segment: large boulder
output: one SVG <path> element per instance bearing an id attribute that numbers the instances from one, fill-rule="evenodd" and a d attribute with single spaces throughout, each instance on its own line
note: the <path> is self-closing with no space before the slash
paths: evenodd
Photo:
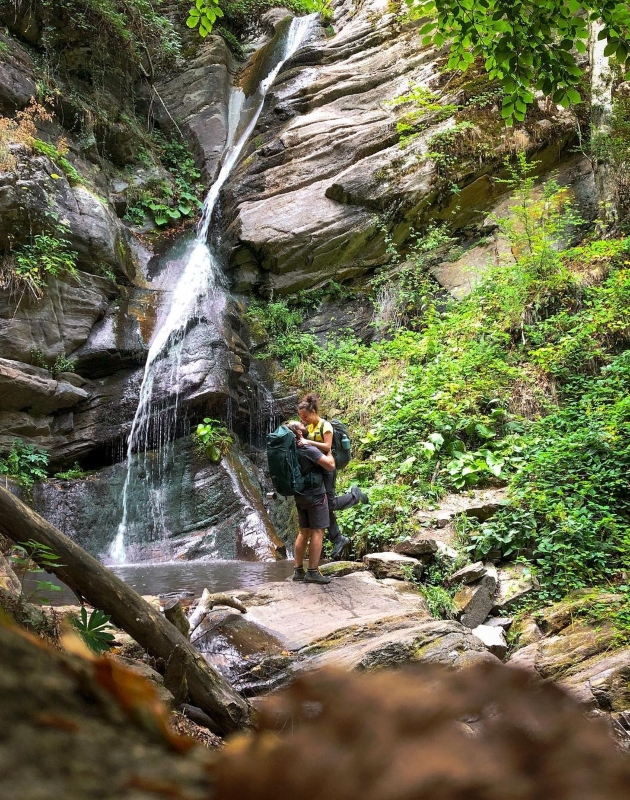
<path id="1" fill-rule="evenodd" d="M 507 610 L 519 601 L 539 588 L 539 583 L 533 574 L 531 568 L 524 564 L 517 563 L 503 565 L 497 569 L 498 583 L 493 612 L 499 612 Z"/>
<path id="2" fill-rule="evenodd" d="M 162 128 L 177 133 L 181 130 L 191 145 L 197 162 L 201 169 L 204 181 L 209 185 L 216 177 L 227 138 L 229 122 L 229 102 L 232 82 L 231 77 L 238 67 L 224 40 L 219 36 L 210 36 L 195 55 L 187 61 L 186 68 L 176 75 L 158 83 L 156 87 L 156 96 L 151 98 L 153 113 Z"/>
<path id="3" fill-rule="evenodd" d="M 72 186 L 64 173 L 46 156 L 31 154 L 23 147 L 15 151 L 17 162 L 14 170 L 0 173 L 0 240 L 6 241 L 7 237 L 18 242 L 26 242 L 33 230 L 48 228 L 51 213 L 61 226 L 57 229 L 59 237 L 66 240 L 69 248 L 77 253 L 78 266 L 83 271 L 97 273 L 101 269 L 109 269 L 127 280 L 134 277 L 135 270 L 125 230 L 108 204 L 87 187 L 79 184 Z"/>
<path id="4" fill-rule="evenodd" d="M 417 559 L 392 552 L 370 553 L 364 556 L 363 561 L 366 568 L 370 571 L 378 578 L 393 578 L 403 580 L 409 580 L 413 578 L 418 580 L 422 577 L 423 567 L 422 562 Z"/>
<path id="5" fill-rule="evenodd" d="M 19 302 L 6 293 L 0 293 L 0 353 L 3 358 L 30 363 L 34 353 L 40 359 L 51 365 L 59 356 L 68 356 L 86 342 L 94 325 L 105 313 L 109 303 L 116 296 L 116 288 L 112 282 L 103 277 L 80 272 L 75 276 L 49 276 L 41 299 L 36 300 L 25 297 Z"/>
<path id="6" fill-rule="evenodd" d="M 206 618 L 198 646 L 241 690 L 249 694 L 257 694 L 286 683 L 297 673 L 325 666 L 337 666 L 346 669 L 371 670 L 413 663 L 437 663 L 455 667 L 462 667 L 480 661 L 495 660 L 485 645 L 466 628 L 457 622 L 431 619 L 424 597 L 406 584 L 393 580 L 378 580 L 368 572 L 355 572 L 341 577 L 334 577 L 328 586 L 319 586 L 290 581 L 268 584 L 254 590 L 233 592 L 248 611 L 244 615 L 215 610 Z"/>
<path id="7" fill-rule="evenodd" d="M 557 681 L 591 712 L 610 713 L 615 717 L 630 711 L 630 693 L 628 689 L 630 677 L 630 648 L 620 640 L 619 632 L 612 621 L 601 618 L 601 607 L 608 607 L 613 611 L 618 604 L 625 602 L 625 596 L 594 590 L 584 590 L 572 593 L 567 598 L 515 623 L 519 643 L 525 645 L 513 653 L 508 663 L 513 666 L 530 669 L 543 678 Z M 538 623 L 533 636 L 530 632 L 535 618 Z"/>
<path id="8" fill-rule="evenodd" d="M 66 381 L 53 379 L 47 370 L 7 359 L 0 359 L 0 411 L 22 411 L 42 415 L 73 407 L 88 397 L 88 392 Z"/>
<path id="9" fill-rule="evenodd" d="M 507 654 L 508 647 L 504 632 L 501 627 L 494 625 L 480 625 L 472 629 L 472 633 L 479 638 L 493 655 L 502 660 Z"/>

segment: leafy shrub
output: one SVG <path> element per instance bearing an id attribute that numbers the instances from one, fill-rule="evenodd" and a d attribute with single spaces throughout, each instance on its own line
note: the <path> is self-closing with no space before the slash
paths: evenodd
<path id="1" fill-rule="evenodd" d="M 193 218 L 203 206 L 201 199 L 203 192 L 203 186 L 200 180 L 201 174 L 195 165 L 195 161 L 187 144 L 174 140 L 168 140 L 157 130 L 153 135 L 153 145 L 155 154 L 173 177 L 173 184 L 160 180 L 150 189 L 146 189 L 133 199 L 126 211 L 126 219 L 138 225 L 142 224 L 147 214 L 151 216 L 158 227 L 164 227 L 178 222 L 184 218 Z"/>
<path id="2" fill-rule="evenodd" d="M 97 609 L 93 609 L 89 616 L 85 607 L 81 607 L 80 614 L 80 618 L 72 618 L 72 624 L 75 628 L 84 642 L 93 652 L 98 653 L 106 652 L 111 646 L 115 639 L 114 635 L 107 630 L 113 628 L 110 624 L 111 616 L 107 615 L 102 611 Z"/>
<path id="3" fill-rule="evenodd" d="M 222 457 L 226 455 L 233 443 L 233 437 L 229 430 L 217 420 L 209 418 L 204 418 L 203 423 L 198 424 L 197 428 L 193 435 L 198 449 L 202 453 L 213 463 L 219 463 Z"/>
<path id="4" fill-rule="evenodd" d="M 399 327 L 390 326 L 389 337 L 367 345 L 348 337 L 335 339 L 309 354 L 309 372 L 286 371 L 291 380 L 302 377 L 301 388 L 317 390 L 331 408 L 348 420 L 359 445 L 359 457 L 339 479 L 339 489 L 353 479 L 371 482 L 370 505 L 353 507 L 339 517 L 344 532 L 352 536 L 356 555 L 383 548 L 419 529 L 418 512 L 447 492 L 491 485 L 509 485 L 508 503 L 488 522 L 465 531 L 476 558 L 498 549 L 508 558 L 527 558 L 541 583 L 540 599 L 553 599 L 574 588 L 606 581 L 620 582 L 630 566 L 630 500 L 627 492 L 630 458 L 630 240 L 583 240 L 578 246 L 562 247 L 582 233 L 582 224 L 572 208 L 566 191 L 552 181 L 538 191 L 526 163 L 520 158 L 511 180 L 515 192 L 509 215 L 497 221 L 518 259 L 488 270 L 484 280 L 462 301 L 447 300 L 428 288 L 408 310 Z M 296 329 L 290 300 L 284 299 L 276 329 L 279 338 Z M 399 262 L 395 260 L 389 279 L 396 292 Z M 439 587 L 443 579 L 426 576 L 426 585 Z"/>
<path id="5" fill-rule="evenodd" d="M 156 68 L 171 65 L 181 50 L 181 38 L 172 23 L 155 8 L 160 4 L 146 0 L 79 0 L 42 0 L 42 6 L 49 8 L 51 13 L 46 17 L 46 23 L 51 29 L 64 21 L 64 13 L 71 17 L 73 28 L 80 31 L 95 44 L 96 55 L 107 63 L 107 59 L 116 56 L 125 62 L 126 69 L 135 74 L 146 74 L 147 66 L 152 73 Z M 54 37 L 44 37 L 47 45 L 54 47 Z"/>
<path id="6" fill-rule="evenodd" d="M 454 619 L 456 610 L 452 596 L 445 588 L 435 585 L 420 586 L 421 591 L 425 598 L 431 614 L 435 619 Z"/>
<path id="7" fill-rule="evenodd" d="M 472 538 L 475 555 L 484 556 L 490 549 L 500 549 L 507 557 L 529 552 L 542 586 L 542 598 L 556 599 L 570 590 L 608 579 L 630 566 L 630 501 L 627 490 L 630 461 L 630 350 L 617 357 L 596 376 L 574 379 L 567 389 L 567 400 L 563 408 L 539 421 L 532 427 L 528 440 L 527 461 L 510 485 L 510 504 L 483 526 L 479 534 Z"/>
<path id="8" fill-rule="evenodd" d="M 36 299 L 41 299 L 48 276 L 59 276 L 63 274 L 77 275 L 77 253 L 70 249 L 69 241 L 51 233 L 44 232 L 30 236 L 30 240 L 17 246 L 3 258 L 0 269 L 0 286 L 15 292 L 27 291 Z M 58 226 L 59 234 L 64 232 L 63 226 Z"/>
<path id="9" fill-rule="evenodd" d="M 19 439 L 13 441 L 11 449 L 6 457 L 0 459 L 0 473 L 16 481 L 26 489 L 30 490 L 36 481 L 47 479 L 47 467 L 49 458 L 47 453 L 37 449 L 33 446 L 25 443 Z"/>
<path id="10" fill-rule="evenodd" d="M 427 127 L 447 119 L 458 111 L 459 106 L 452 104 L 442 103 L 440 98 L 431 91 L 420 85 L 413 85 L 407 93 L 398 96 L 384 104 L 390 107 L 405 106 L 405 112 L 397 121 L 396 126 L 401 147 L 406 147 L 423 130 Z"/>
<path id="11" fill-rule="evenodd" d="M 29 575 L 41 573 L 54 567 L 62 566 L 59 558 L 50 547 L 34 540 L 29 540 L 23 544 L 13 546 L 10 552 L 9 559 L 19 578 L 21 589 L 21 595 L 27 602 L 36 601 L 42 603 L 47 602 L 48 598 L 44 596 L 42 592 L 58 592 L 62 589 L 59 585 L 47 580 L 35 580 L 35 591 L 25 596 L 24 589 L 25 578 Z"/>
<path id="12" fill-rule="evenodd" d="M 76 360 L 67 358 L 65 355 L 59 355 L 50 369 L 53 376 L 56 377 L 61 373 L 66 372 L 73 372 L 76 365 Z"/>

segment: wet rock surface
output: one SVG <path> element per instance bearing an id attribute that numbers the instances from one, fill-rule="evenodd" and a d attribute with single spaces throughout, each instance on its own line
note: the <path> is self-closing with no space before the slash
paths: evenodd
<path id="1" fill-rule="evenodd" d="M 206 183 L 210 184 L 216 175 L 228 132 L 228 105 L 232 75 L 238 67 L 224 40 L 218 36 L 211 36 L 193 58 L 189 60 L 183 72 L 159 83 L 156 88 L 156 96 L 150 99 L 157 120 L 164 129 L 177 132 L 176 124 L 190 143 Z"/>
<path id="2" fill-rule="evenodd" d="M 189 440 L 178 440 L 165 453 L 150 452 L 137 458 L 134 469 L 138 474 L 130 481 L 135 492 L 129 499 L 128 541 L 129 560 L 216 559 L 274 560 L 282 556 L 284 544 L 277 535 L 264 505 L 259 472 L 244 456 L 235 452 L 217 466 L 197 457 Z M 121 503 L 126 472 L 125 462 L 101 470 L 81 480 L 69 481 L 54 480 L 39 484 L 33 491 L 33 507 L 55 526 L 95 556 L 106 556 L 115 537 L 123 514 Z"/>

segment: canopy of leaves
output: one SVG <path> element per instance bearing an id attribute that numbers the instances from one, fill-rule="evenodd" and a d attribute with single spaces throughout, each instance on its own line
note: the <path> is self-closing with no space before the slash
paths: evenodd
<path id="1" fill-rule="evenodd" d="M 587 50 L 590 22 L 603 25 L 598 38 L 609 40 L 603 54 L 614 57 L 625 66 L 630 52 L 630 9 L 627 3 L 602 0 L 479 0 L 405 0 L 414 17 L 428 17 L 420 30 L 426 44 L 433 43 L 439 46 L 449 41 L 451 46 L 448 68 L 465 70 L 480 56 L 490 77 L 499 79 L 504 89 L 503 116 L 507 124 L 524 119 L 527 106 L 534 98 L 533 90 L 541 90 L 562 105 L 581 102 L 577 88 L 583 73 L 576 59 Z"/>

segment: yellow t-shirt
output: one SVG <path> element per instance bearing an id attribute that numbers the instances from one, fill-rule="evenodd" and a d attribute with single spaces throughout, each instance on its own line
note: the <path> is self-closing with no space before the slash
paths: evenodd
<path id="1" fill-rule="evenodd" d="M 331 423 L 326 420 L 320 419 L 319 423 L 315 424 L 308 424 L 308 439 L 324 443 L 324 434 L 329 432 L 333 434 L 333 429 Z"/>

